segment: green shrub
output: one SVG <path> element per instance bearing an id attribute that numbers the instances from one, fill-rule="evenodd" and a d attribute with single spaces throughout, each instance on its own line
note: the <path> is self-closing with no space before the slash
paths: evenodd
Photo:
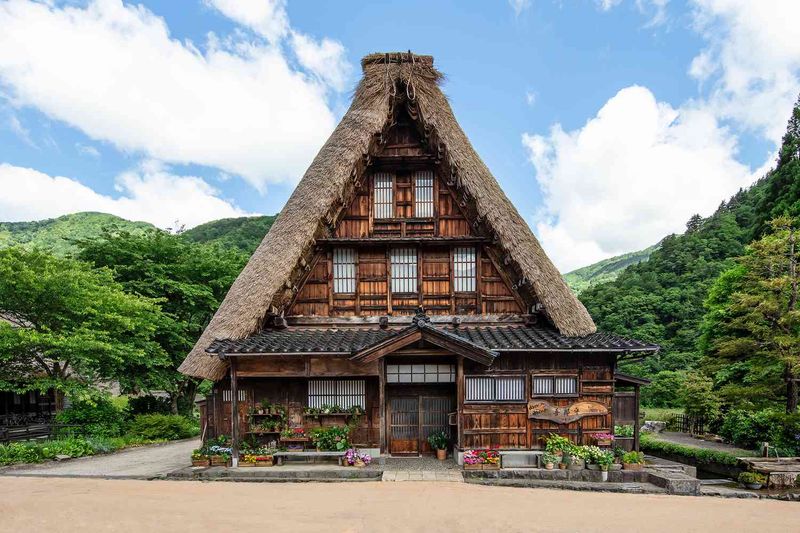
<path id="1" fill-rule="evenodd" d="M 349 445 L 348 436 L 350 429 L 348 426 L 331 426 L 333 427 L 314 428 L 311 433 L 312 441 L 320 450 L 331 451 L 342 451 L 350 447 Z"/>
<path id="2" fill-rule="evenodd" d="M 797 455 L 800 451 L 800 413 L 789 414 L 777 409 L 764 409 L 759 411 L 732 410 L 725 415 L 718 433 L 731 443 L 741 447 L 754 450 L 763 442 L 769 442 L 782 455 Z"/>
<path id="3" fill-rule="evenodd" d="M 116 407 L 108 395 L 104 395 L 91 399 L 73 401 L 69 408 L 63 410 L 57 415 L 56 420 L 59 424 L 82 426 L 82 428 L 68 429 L 68 432 L 75 435 L 105 437 L 112 437 L 124 434 L 128 413 Z"/>
<path id="4" fill-rule="evenodd" d="M 676 456 L 680 456 L 696 464 L 706 464 L 717 463 L 727 465 L 736 466 L 738 463 L 736 456 L 726 452 L 682 445 L 660 440 L 648 434 L 642 434 L 640 438 L 640 450 L 658 455 L 661 453 Z"/>
<path id="5" fill-rule="evenodd" d="M 131 415 L 148 414 L 171 414 L 171 407 L 169 399 L 150 395 L 144 395 L 146 396 L 134 397 L 129 398 L 128 402 Z"/>
<path id="6" fill-rule="evenodd" d="M 766 481 L 766 477 L 760 473 L 752 472 L 741 472 L 738 477 L 738 482 L 744 484 L 764 484 Z"/>
<path id="7" fill-rule="evenodd" d="M 172 440 L 188 438 L 199 434 L 199 429 L 191 420 L 179 415 L 147 414 L 136 416 L 131 423 L 129 428 L 128 435 L 150 440 Z"/>

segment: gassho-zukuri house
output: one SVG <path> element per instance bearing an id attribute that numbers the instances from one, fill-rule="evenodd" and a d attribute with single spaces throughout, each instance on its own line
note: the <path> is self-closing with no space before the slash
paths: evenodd
<path id="1" fill-rule="evenodd" d="M 217 312 L 179 371 L 216 382 L 202 410 L 204 436 L 232 435 L 236 465 L 238 443 L 246 436 L 279 443 L 279 427 L 253 431 L 253 409 L 264 402 L 285 407 L 290 428 L 344 424 L 345 415 L 308 415 L 324 406 L 337 406 L 340 412 L 359 406 L 363 411 L 349 437 L 354 445 L 393 455 L 431 454 L 427 436 L 436 431 L 446 431 L 457 458 L 465 449 L 538 450 L 552 432 L 586 445 L 593 442 L 593 434 L 612 432 L 615 424 L 637 424 L 639 378 L 616 373 L 619 362 L 655 353 L 657 346 L 596 331 L 592 318 L 566 285 L 529 228 L 467 139 L 438 84 L 443 77 L 434 67 L 432 57 L 407 53 L 371 54 L 362 59 L 363 75 L 350 107 L 305 174 L 272 227 L 231 288 Z M 631 438 L 627 449 L 639 445 Z"/>

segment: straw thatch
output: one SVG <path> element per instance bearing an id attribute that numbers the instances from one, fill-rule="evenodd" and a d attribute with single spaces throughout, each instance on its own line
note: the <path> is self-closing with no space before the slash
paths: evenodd
<path id="1" fill-rule="evenodd" d="M 560 333 L 569 336 L 583 336 L 594 332 L 596 328 L 588 312 L 571 292 L 512 203 L 508 199 L 459 126 L 439 85 L 442 75 L 434 69 L 432 57 L 403 54 L 370 54 L 362 60 L 363 77 L 355 92 L 350 108 L 320 151 L 284 207 L 275 223 L 229 291 L 216 314 L 179 370 L 188 375 L 216 380 L 225 376 L 227 365 L 216 357 L 208 355 L 204 350 L 216 339 L 239 339 L 260 331 L 268 312 L 287 302 L 294 284 L 310 259 L 316 239 L 325 236 L 350 198 L 365 167 L 365 159 L 390 124 L 395 103 L 404 100 L 414 102 L 421 128 L 436 137 L 451 169 L 452 177 L 482 223 L 495 237 L 509 264 L 528 285 Z"/>

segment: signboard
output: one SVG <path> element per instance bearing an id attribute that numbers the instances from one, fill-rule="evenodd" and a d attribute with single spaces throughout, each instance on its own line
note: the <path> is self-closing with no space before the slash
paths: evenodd
<path id="1" fill-rule="evenodd" d="M 567 406 L 556 406 L 545 400 L 533 400 L 528 402 L 528 418 L 546 420 L 562 424 L 570 423 L 588 416 L 598 416 L 607 415 L 609 412 L 607 407 L 599 402 L 589 401 L 579 401 Z"/>

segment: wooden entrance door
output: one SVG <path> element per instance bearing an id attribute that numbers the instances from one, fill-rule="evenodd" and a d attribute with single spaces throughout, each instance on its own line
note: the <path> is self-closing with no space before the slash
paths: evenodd
<path id="1" fill-rule="evenodd" d="M 443 431 L 449 436 L 448 413 L 454 411 L 454 398 L 447 396 L 420 396 L 412 396 L 394 397 L 390 399 L 390 426 L 389 430 L 390 438 L 390 453 L 398 455 L 416 455 L 420 453 L 434 453 L 427 441 L 428 436 L 434 432 Z"/>

